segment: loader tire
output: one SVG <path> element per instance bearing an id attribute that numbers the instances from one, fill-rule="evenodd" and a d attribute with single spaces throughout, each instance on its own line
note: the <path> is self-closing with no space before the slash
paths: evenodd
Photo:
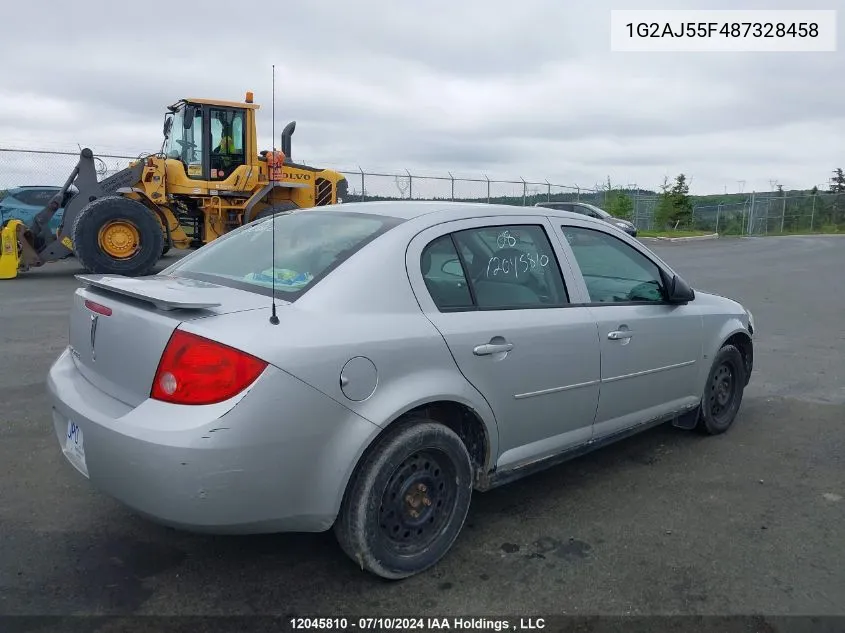
<path id="1" fill-rule="evenodd" d="M 149 209 L 140 202 L 119 196 L 108 196 L 92 201 L 82 209 L 76 218 L 72 230 L 72 237 L 75 255 L 82 266 L 90 273 L 123 275 L 133 277 L 149 274 L 162 255 L 165 240 L 158 220 Z"/>

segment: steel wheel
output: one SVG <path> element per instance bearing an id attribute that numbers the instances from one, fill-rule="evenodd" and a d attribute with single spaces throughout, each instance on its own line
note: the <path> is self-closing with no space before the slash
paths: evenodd
<path id="1" fill-rule="evenodd" d="M 732 345 L 726 345 L 719 351 L 714 360 L 706 385 L 701 404 L 701 414 L 698 427 L 701 431 L 712 435 L 724 432 L 731 426 L 739 410 L 744 391 L 745 381 L 745 367 L 743 357 L 737 348 Z"/>
<path id="2" fill-rule="evenodd" d="M 397 553 L 414 555 L 426 550 L 442 531 L 454 511 L 457 499 L 455 469 L 450 460 L 441 452 L 429 450 L 414 453 L 399 466 L 384 491 L 379 510 L 379 522 L 382 536 Z"/>
<path id="3" fill-rule="evenodd" d="M 713 416 L 717 421 L 723 421 L 726 412 L 730 410 L 730 406 L 736 394 L 735 383 L 735 374 L 731 365 L 728 361 L 719 365 L 711 380 L 709 397 L 710 399 L 710 409 Z"/>
<path id="4" fill-rule="evenodd" d="M 464 442 L 454 431 L 435 420 L 414 416 L 395 423 L 376 442 L 356 469 L 344 496 L 334 529 L 342 550 L 362 568 L 386 579 L 406 578 L 430 568 L 446 555 L 462 529 L 469 508 L 473 486 L 473 464 Z"/>

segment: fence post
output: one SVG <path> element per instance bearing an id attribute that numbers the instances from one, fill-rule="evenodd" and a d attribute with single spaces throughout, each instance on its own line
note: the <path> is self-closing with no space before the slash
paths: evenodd
<path id="1" fill-rule="evenodd" d="M 810 232 L 812 232 L 814 228 L 814 214 L 817 195 L 817 193 L 813 193 L 812 200 L 811 215 L 810 228 Z"/>
<path id="2" fill-rule="evenodd" d="M 580 188 L 576 183 L 576 201 L 580 201 Z"/>
<path id="3" fill-rule="evenodd" d="M 750 235 L 754 233 L 752 233 L 753 222 L 755 209 L 755 202 L 756 192 L 752 191 L 750 207 L 749 212 L 748 224 L 746 234 Z"/>
<path id="4" fill-rule="evenodd" d="M 487 202 L 489 205 L 490 201 L 490 181 L 489 177 L 485 174 L 485 178 L 487 182 Z"/>
<path id="5" fill-rule="evenodd" d="M 454 184 L 455 180 L 453 174 L 452 176 L 451 172 L 448 172 L 451 180 L 451 199 L 453 202 L 455 198 L 454 193 Z"/>
<path id="6" fill-rule="evenodd" d="M 409 177 L 409 199 L 413 199 L 413 177 L 407 169 L 405 169 L 405 170 Z"/>
<path id="7" fill-rule="evenodd" d="M 770 212 L 771 202 L 771 198 L 767 196 L 766 203 L 765 217 L 764 228 L 764 235 L 768 236 L 768 224 Z"/>
<path id="8" fill-rule="evenodd" d="M 634 198 L 634 204 L 633 219 L 635 226 L 638 226 L 639 218 L 639 188 L 637 183 L 634 184 L 635 189 Z"/>
<path id="9" fill-rule="evenodd" d="M 523 205 L 521 206 L 526 206 L 527 204 L 527 183 L 524 179 L 523 177 L 520 177 L 523 183 Z"/>
<path id="10" fill-rule="evenodd" d="M 783 197 L 782 209 L 782 213 L 781 224 L 780 233 L 783 234 L 785 226 L 785 214 L 786 200 L 786 196 Z"/>
<path id="11" fill-rule="evenodd" d="M 361 176 L 361 201 L 364 202 L 365 200 L 365 174 L 359 164 L 359 169 Z"/>
<path id="12" fill-rule="evenodd" d="M 547 188 L 547 202 L 550 202 L 551 200 L 551 185 L 548 180 L 546 180 Z"/>

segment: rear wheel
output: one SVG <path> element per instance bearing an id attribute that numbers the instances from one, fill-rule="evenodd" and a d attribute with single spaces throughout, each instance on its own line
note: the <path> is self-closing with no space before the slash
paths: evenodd
<path id="1" fill-rule="evenodd" d="M 160 223 L 151 210 L 138 201 L 118 196 L 110 196 L 94 200 L 82 209 L 73 224 L 72 237 L 76 257 L 85 269 L 93 273 L 139 276 L 148 274 L 164 252 L 165 242 Z"/>
<path id="2" fill-rule="evenodd" d="M 471 459 L 463 441 L 449 428 L 432 420 L 418 418 L 402 424 L 384 437 L 367 457 L 349 485 L 334 530 L 343 551 L 363 568 L 386 579 L 401 579 L 421 572 L 436 564 L 448 552 L 462 529 L 469 508 L 473 484 Z"/>
<path id="3" fill-rule="evenodd" d="M 734 345 L 725 345 L 719 351 L 714 359 L 702 399 L 701 412 L 698 423 L 698 430 L 706 434 L 713 435 L 723 433 L 728 430 L 733 423 L 738 413 L 744 393 L 746 371 L 742 354 Z"/>

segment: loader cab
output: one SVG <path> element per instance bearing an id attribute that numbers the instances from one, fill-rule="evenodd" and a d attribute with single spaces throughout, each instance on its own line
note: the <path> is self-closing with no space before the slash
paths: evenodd
<path id="1" fill-rule="evenodd" d="M 184 167 L 188 179 L 197 181 L 216 182 L 227 180 L 240 166 L 250 165 L 256 151 L 254 110 L 259 106 L 253 104 L 204 100 L 183 100 L 170 107 L 165 119 L 164 130 L 165 138 L 164 151 L 166 158 L 178 160 Z"/>

